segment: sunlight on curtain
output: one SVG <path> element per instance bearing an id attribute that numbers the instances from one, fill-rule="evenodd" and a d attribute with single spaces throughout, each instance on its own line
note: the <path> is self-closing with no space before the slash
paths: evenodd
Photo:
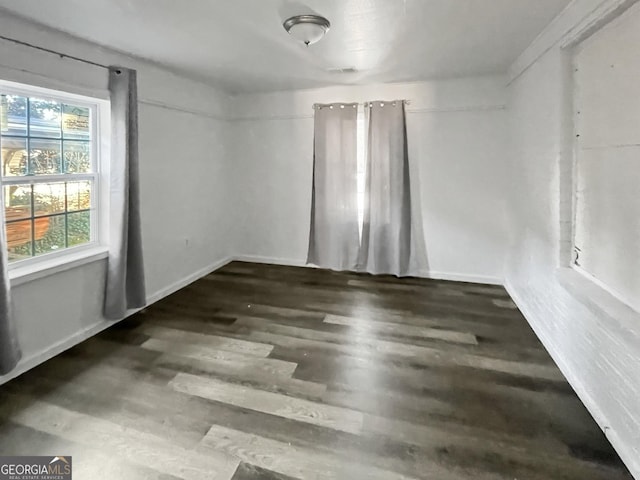
<path id="1" fill-rule="evenodd" d="M 366 161 L 366 127 L 365 108 L 362 104 L 358 106 L 357 121 L 357 194 L 358 218 L 359 238 L 362 238 L 365 204 Z"/>

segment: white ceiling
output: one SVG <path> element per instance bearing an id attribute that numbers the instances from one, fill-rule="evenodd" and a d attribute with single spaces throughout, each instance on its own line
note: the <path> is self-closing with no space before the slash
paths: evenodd
<path id="1" fill-rule="evenodd" d="M 545 26 L 568 4 L 568 0 L 194 0 L 0 0 L 0 6 L 21 16 L 108 47 L 151 60 L 196 78 L 214 83 L 232 92 L 264 91 L 309 88 L 330 85 L 413 81 L 503 72 Z M 292 15 L 312 12 L 323 15 L 331 21 L 332 27 L 323 40 L 307 48 L 288 36 L 281 25 L 284 19 Z M 328 69 L 355 67 L 358 73 L 334 73 Z"/>

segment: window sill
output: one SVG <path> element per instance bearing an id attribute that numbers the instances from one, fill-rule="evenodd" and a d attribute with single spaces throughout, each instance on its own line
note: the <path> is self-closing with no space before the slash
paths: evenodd
<path id="1" fill-rule="evenodd" d="M 11 286 L 14 287 L 20 285 L 61 272 L 103 259 L 108 257 L 108 247 L 93 247 L 84 249 L 71 253 L 44 260 L 36 263 L 18 267 L 8 270 Z"/>
<path id="2" fill-rule="evenodd" d="M 557 269 L 560 285 L 588 308 L 599 316 L 611 319 L 618 327 L 634 337 L 639 336 L 640 313 L 589 278 L 587 275 L 573 268 L 567 267 Z"/>

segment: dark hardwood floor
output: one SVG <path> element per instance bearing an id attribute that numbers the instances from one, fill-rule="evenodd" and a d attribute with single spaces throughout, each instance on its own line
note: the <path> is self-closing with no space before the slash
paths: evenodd
<path id="1" fill-rule="evenodd" d="M 0 455 L 73 455 L 74 479 L 268 479 L 505 479 L 612 480 L 632 478 L 544 349 L 503 288 L 464 283 L 353 274 L 234 262 L 0 388 Z"/>

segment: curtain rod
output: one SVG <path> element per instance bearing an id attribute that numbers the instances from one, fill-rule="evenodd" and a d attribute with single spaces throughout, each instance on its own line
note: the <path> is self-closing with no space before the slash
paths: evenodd
<path id="1" fill-rule="evenodd" d="M 401 102 L 406 105 L 410 105 L 411 104 L 410 100 L 393 100 L 389 101 L 375 100 L 376 101 L 359 102 L 345 102 L 347 103 L 338 102 L 331 104 L 324 104 L 316 103 L 312 105 L 312 109 L 331 108 L 335 106 L 339 106 L 343 108 L 346 106 L 353 106 L 354 108 L 359 105 L 364 106 L 373 106 L 373 103 L 381 103 L 381 105 L 388 103 L 394 105 L 394 107 L 397 102 Z"/>
<path id="2" fill-rule="evenodd" d="M 28 47 L 48 53 L 52 54 L 57 55 L 62 58 L 66 58 L 98 67 L 103 68 L 108 70 L 111 67 L 99 63 L 78 57 L 60 52 L 50 49 L 19 40 L 4 36 L 0 35 L 0 39 L 7 41 L 12 42 L 16 44 Z"/>

